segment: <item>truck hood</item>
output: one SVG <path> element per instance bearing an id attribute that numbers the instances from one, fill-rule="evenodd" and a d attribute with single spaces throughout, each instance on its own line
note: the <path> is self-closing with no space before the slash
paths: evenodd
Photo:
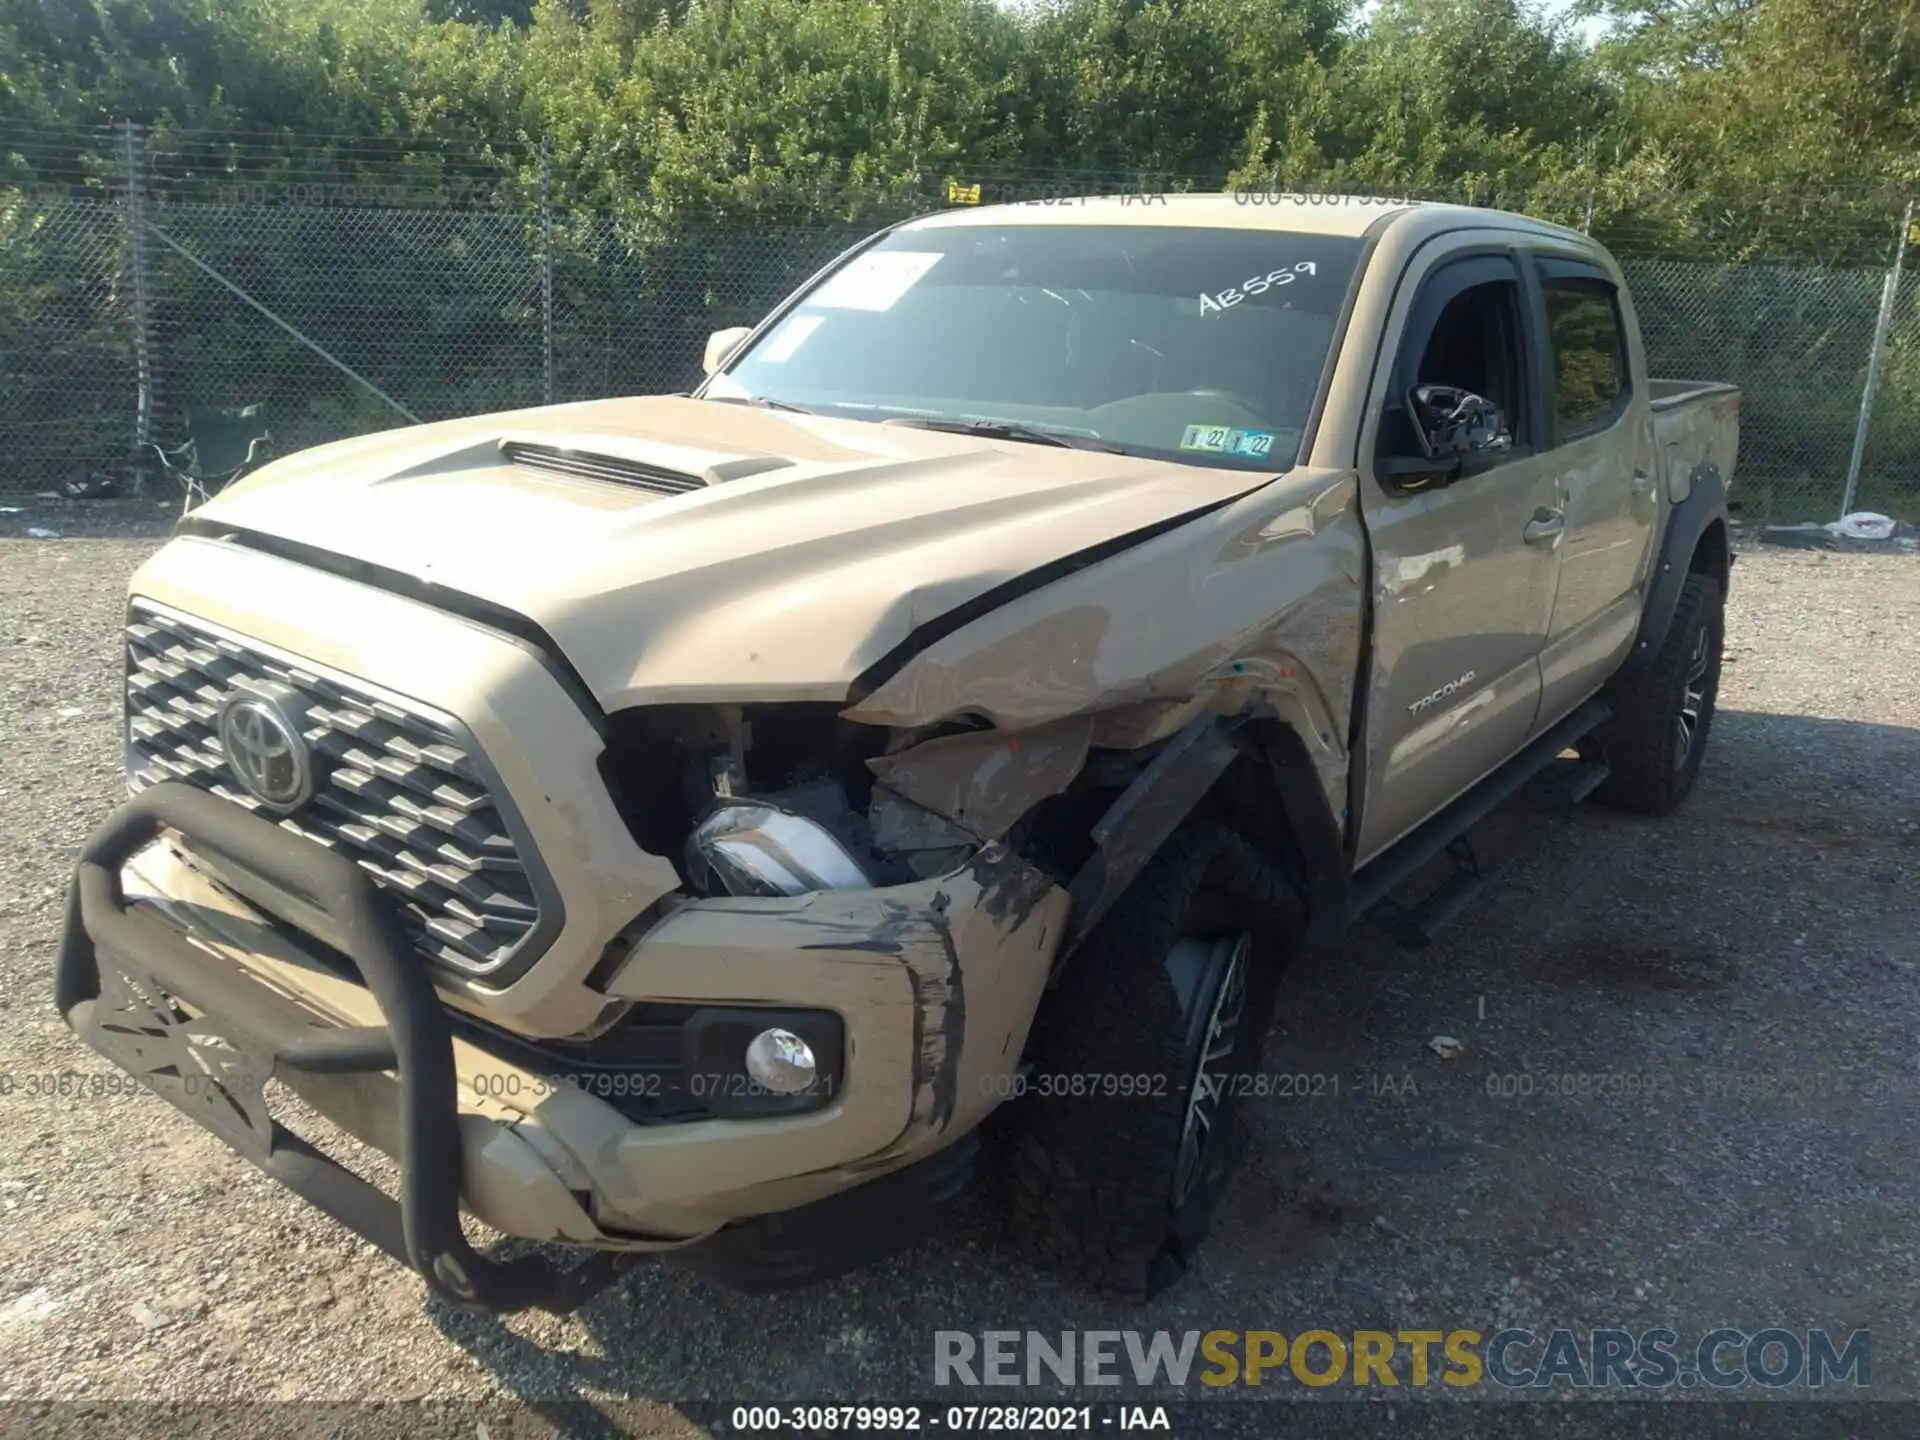
<path id="1" fill-rule="evenodd" d="M 195 513 L 196 533 L 254 532 L 379 566 L 524 615 L 551 637 L 606 710 L 675 700 L 843 700 L 853 679 L 928 622 L 1042 566 L 1225 501 L 1265 483 L 1271 476 L 674 397 L 587 402 L 423 425 L 322 446 L 267 465 Z"/>

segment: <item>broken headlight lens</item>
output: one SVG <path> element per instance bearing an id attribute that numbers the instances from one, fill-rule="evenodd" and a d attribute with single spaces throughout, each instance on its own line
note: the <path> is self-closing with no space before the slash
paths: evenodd
<path id="1" fill-rule="evenodd" d="M 742 896 L 789 896 L 831 889 L 870 888 L 873 882 L 836 836 L 823 826 L 802 816 L 766 804 L 742 803 L 722 806 L 697 827 L 687 842 L 686 858 L 689 881 L 700 893 Z"/>

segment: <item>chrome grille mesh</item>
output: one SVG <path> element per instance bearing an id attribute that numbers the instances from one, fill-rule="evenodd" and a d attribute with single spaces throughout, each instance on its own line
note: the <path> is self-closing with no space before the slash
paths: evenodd
<path id="1" fill-rule="evenodd" d="M 403 924 L 421 953 L 469 972 L 490 972 L 505 964 L 531 937 L 542 915 L 537 888 L 466 734 L 451 720 L 150 605 L 135 602 L 128 622 L 128 772 L 135 789 L 166 779 L 187 781 L 256 811 L 260 808 L 226 766 L 218 730 L 219 710 L 238 687 L 288 686 L 304 700 L 303 734 L 313 754 L 316 776 L 314 797 L 279 824 L 356 860 L 399 904 Z"/>

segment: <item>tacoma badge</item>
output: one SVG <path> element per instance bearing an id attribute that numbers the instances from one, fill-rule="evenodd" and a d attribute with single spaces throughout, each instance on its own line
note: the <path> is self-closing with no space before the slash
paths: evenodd
<path id="1" fill-rule="evenodd" d="M 1453 696 L 1465 689 L 1475 678 L 1476 672 L 1469 670 L 1460 676 L 1412 703 L 1408 707 L 1411 714 L 1418 715 L 1438 702 Z"/>

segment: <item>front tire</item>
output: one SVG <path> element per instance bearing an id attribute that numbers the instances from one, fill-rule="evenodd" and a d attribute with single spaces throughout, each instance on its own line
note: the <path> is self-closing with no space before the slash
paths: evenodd
<path id="1" fill-rule="evenodd" d="M 1276 980 L 1300 933 L 1301 906 L 1281 875 L 1233 830 L 1202 821 L 1176 831 L 1089 936 L 1046 1001 L 1036 1027 L 1027 1095 L 1017 1103 L 1006 1166 L 1011 1218 L 1016 1232 L 1044 1265 L 1101 1292 L 1143 1301 L 1181 1278 L 1192 1262 L 1242 1149 L 1237 1103 L 1240 1077 L 1255 1073 L 1274 1004 Z"/>
<path id="2" fill-rule="evenodd" d="M 1677 808 L 1692 788 L 1702 761 L 1715 710 L 1724 639 L 1723 589 L 1716 576 L 1695 572 L 1686 576 L 1669 630 L 1655 659 L 1622 689 L 1614 716 L 1597 737 L 1611 773 L 1596 797 L 1613 806 L 1654 815 L 1665 815 Z"/>

